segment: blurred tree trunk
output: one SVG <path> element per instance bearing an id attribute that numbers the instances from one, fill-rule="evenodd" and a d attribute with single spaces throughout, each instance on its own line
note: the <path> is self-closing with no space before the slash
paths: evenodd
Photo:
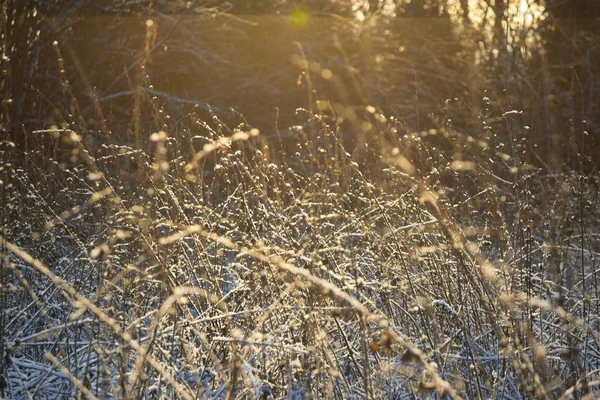
<path id="1" fill-rule="evenodd" d="M 596 0 L 571 0 L 567 2 L 560 0 L 547 0 L 546 9 L 548 16 L 539 30 L 543 45 L 543 56 L 538 57 L 537 65 L 543 71 L 546 100 L 553 111 L 552 121 L 546 121 L 546 144 L 549 162 L 556 168 L 560 168 L 561 163 L 573 168 L 597 171 L 598 161 L 592 155 L 600 149 L 600 121 L 598 117 L 600 106 L 597 93 L 600 56 L 600 50 L 597 45 L 600 35 L 600 7 Z"/>
<path id="2" fill-rule="evenodd" d="M 460 0 L 460 4 L 462 15 L 463 24 L 466 26 L 471 26 L 471 24 L 469 12 L 469 4 L 468 0 Z"/>
<path id="3" fill-rule="evenodd" d="M 28 122 L 24 119 L 32 119 L 28 112 L 36 106 L 34 95 L 31 89 L 31 78 L 36 75 L 39 61 L 39 52 L 33 51 L 40 38 L 37 33 L 41 26 L 41 21 L 33 15 L 34 1 L 22 0 L 7 0 L 3 9 L 3 24 L 2 28 L 3 44 L 3 52 L 6 56 L 3 61 L 0 83 L 3 105 L 1 113 L 2 122 L 12 141 L 22 145 L 23 139 L 22 123 Z"/>
<path id="4" fill-rule="evenodd" d="M 494 13 L 495 17 L 494 22 L 494 37 L 497 45 L 504 44 L 505 34 L 503 27 L 503 21 L 505 20 L 506 16 L 505 17 L 506 7 L 505 0 L 495 0 L 493 8 Z"/>
<path id="5" fill-rule="evenodd" d="M 369 0 L 369 11 L 370 13 L 374 13 L 378 10 L 380 3 L 380 1 L 378 0 Z"/>

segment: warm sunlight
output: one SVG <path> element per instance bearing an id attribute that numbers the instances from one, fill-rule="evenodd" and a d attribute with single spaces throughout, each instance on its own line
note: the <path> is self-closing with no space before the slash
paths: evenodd
<path id="1" fill-rule="evenodd" d="M 308 7 L 296 7 L 290 12 L 292 23 L 296 28 L 302 28 L 307 27 L 311 19 L 310 10 Z"/>
<path id="2" fill-rule="evenodd" d="M 600 396 L 600 270 L 600 62 L 600 15 L 595 0 L 210 0 L 8 0 L 0 10 L 0 399 L 441 399 L 592 399 Z"/>

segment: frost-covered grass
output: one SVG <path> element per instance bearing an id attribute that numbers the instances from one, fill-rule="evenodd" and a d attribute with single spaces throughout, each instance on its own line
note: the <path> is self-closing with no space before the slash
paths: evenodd
<path id="1" fill-rule="evenodd" d="M 535 206 L 516 197 L 530 188 L 547 187 L 543 177 L 527 171 L 516 186 L 505 182 L 480 165 L 450 163 L 415 134 L 392 142 L 371 143 L 370 164 L 361 166 L 344 148 L 336 131 L 314 115 L 298 132 L 296 143 L 263 142 L 257 130 L 239 131 L 223 137 L 207 138 L 203 150 L 190 155 L 183 138 L 155 132 L 147 141 L 147 150 L 105 146 L 102 155 L 67 168 L 40 153 L 28 154 L 28 168 L 11 171 L 12 188 L 5 192 L 8 239 L 5 249 L 4 343 L 8 355 L 6 396 L 13 398 L 71 397 L 78 393 L 101 398 L 122 397 L 289 398 L 401 398 L 434 393 L 471 398 L 492 396 L 514 398 L 526 393 L 558 393 L 568 380 L 577 391 L 585 381 L 584 364 L 590 372 L 598 362 L 596 296 L 593 239 L 583 248 L 577 229 L 568 243 L 548 244 L 556 214 L 538 215 L 543 210 L 569 213 L 571 202 L 598 201 L 593 182 L 581 186 L 582 192 L 564 192 L 541 199 Z M 65 138 L 72 148 L 84 153 L 79 135 L 66 129 L 44 133 Z M 517 212 L 538 223 L 520 227 L 510 216 Z M 295 147 L 297 155 L 289 160 L 277 153 L 279 146 Z M 581 256 L 586 266 L 586 293 L 577 266 Z M 454 181 L 450 192 L 439 180 L 442 172 Z M 571 278 L 560 286 L 555 283 L 558 269 Z M 422 162 L 410 160 L 408 150 L 427 155 Z M 471 154 L 475 163 L 484 143 L 474 143 Z M 573 183 L 577 176 L 547 177 Z M 122 165 L 133 162 L 139 167 L 134 171 Z M 204 164 L 212 156 L 210 169 Z"/>
<path id="2" fill-rule="evenodd" d="M 0 283 L 1 397 L 13 399 L 88 398 L 280 399 L 529 398 L 594 398 L 600 385 L 598 256 L 600 251 L 599 175 L 569 168 L 554 170 L 538 162 L 523 110 L 504 110 L 482 93 L 482 114 L 464 122 L 460 100 L 448 100 L 425 131 L 407 127 L 409 118 L 378 105 L 329 103 L 317 79 L 342 72 L 353 60 L 335 59 L 344 66 L 311 64 L 302 51 L 295 64 L 310 100 L 297 105 L 295 125 L 277 121 L 271 132 L 259 131 L 238 114 L 229 119 L 216 112 L 194 109 L 176 121 L 169 116 L 168 95 L 150 97 L 151 77 L 145 76 L 129 94 L 133 98 L 127 135 L 86 129 L 86 119 L 63 69 L 59 79 L 70 106 L 56 107 L 65 123 L 24 132 L 25 144 L 0 141 L 2 222 Z M 351 84 L 369 84 L 367 64 Z M 421 98 L 428 98 L 430 88 L 422 86 Z M 101 115 L 103 104 L 97 103 L 94 112 Z"/>

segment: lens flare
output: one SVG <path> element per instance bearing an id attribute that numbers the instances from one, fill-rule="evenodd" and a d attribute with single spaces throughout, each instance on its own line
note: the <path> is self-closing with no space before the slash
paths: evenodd
<path id="1" fill-rule="evenodd" d="M 305 27 L 309 24 L 311 17 L 310 10 L 306 7 L 297 7 L 290 13 L 292 25 L 298 28 Z"/>

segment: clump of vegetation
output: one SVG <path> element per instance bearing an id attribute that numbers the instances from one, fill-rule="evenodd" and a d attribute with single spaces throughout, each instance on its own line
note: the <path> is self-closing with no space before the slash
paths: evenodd
<path id="1" fill-rule="evenodd" d="M 0 193 L 2 212 L 0 287 L 0 396 L 4 398 L 341 398 L 594 398 L 600 385 L 598 268 L 600 183 L 594 152 L 598 150 L 597 31 L 593 13 L 582 19 L 549 0 L 518 9 L 500 0 L 482 10 L 466 3 L 411 1 L 249 3 L 105 2 L 10 2 L 2 7 L 2 82 Z"/>

